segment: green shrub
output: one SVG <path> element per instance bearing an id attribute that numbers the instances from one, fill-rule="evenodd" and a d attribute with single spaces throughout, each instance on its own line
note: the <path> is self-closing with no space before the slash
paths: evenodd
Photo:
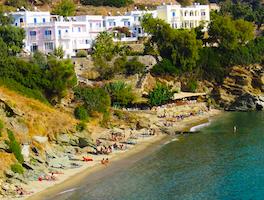
<path id="1" fill-rule="evenodd" d="M 20 163 L 15 163 L 17 164 L 12 164 L 11 166 L 11 170 L 15 173 L 23 174 L 24 173 L 24 169 Z"/>
<path id="2" fill-rule="evenodd" d="M 125 72 L 125 68 L 126 66 L 127 60 L 126 56 L 121 56 L 123 57 L 119 57 L 115 59 L 113 67 L 114 67 L 114 73 L 116 74 L 120 74 Z"/>
<path id="3" fill-rule="evenodd" d="M 93 112 L 98 112 L 104 114 L 104 116 L 107 116 L 109 113 L 111 102 L 110 97 L 108 94 L 104 89 L 96 87 L 94 88 L 90 87 L 86 88 L 81 87 L 77 87 L 74 89 L 75 97 L 78 100 L 82 100 L 84 104 L 83 106 L 91 117 Z"/>
<path id="4" fill-rule="evenodd" d="M 79 50 L 76 54 L 76 57 L 87 57 L 88 53 L 87 55 L 87 51 L 83 50 Z"/>
<path id="5" fill-rule="evenodd" d="M 197 81 L 193 80 L 189 80 L 189 82 L 187 84 L 186 88 L 188 92 L 195 92 L 197 88 L 198 84 L 197 85 Z"/>
<path id="6" fill-rule="evenodd" d="M 132 60 L 128 61 L 127 62 L 125 66 L 126 70 L 126 75 L 133 75 L 135 74 L 144 72 L 145 66 L 145 65 L 141 63 L 136 59 L 138 58 L 133 58 Z"/>
<path id="7" fill-rule="evenodd" d="M 8 135 L 8 140 L 9 138 L 8 142 L 7 140 L 5 141 L 6 143 L 9 147 L 9 151 L 12 152 L 15 156 L 19 163 L 23 163 L 24 161 L 23 154 L 22 156 L 20 144 L 17 142 L 13 132 L 12 131 L 8 129 L 7 131 Z"/>
<path id="8" fill-rule="evenodd" d="M 156 106 L 161 105 L 168 102 L 172 97 L 173 96 L 173 92 L 171 92 L 171 88 L 164 84 L 158 83 L 154 89 L 149 93 L 148 103 L 152 106 Z"/>
<path id="9" fill-rule="evenodd" d="M 58 46 L 60 47 L 54 49 L 53 54 L 55 57 L 62 59 L 64 56 L 64 51 L 62 46 Z"/>
<path id="10" fill-rule="evenodd" d="M 85 131 L 87 127 L 85 122 L 81 122 L 76 125 L 76 130 L 80 132 L 84 131 L 84 129 Z"/>
<path id="11" fill-rule="evenodd" d="M 77 119 L 82 120 L 87 120 L 89 116 L 88 115 L 87 111 L 84 106 L 78 106 L 80 107 L 76 107 L 74 111 L 74 114 Z"/>
<path id="12" fill-rule="evenodd" d="M 155 65 L 152 69 L 152 71 L 151 69 L 152 74 L 160 76 L 161 75 L 169 75 L 174 76 L 179 74 L 179 69 L 174 66 L 171 61 L 165 58 L 166 59 L 164 59 L 160 62 Z"/>
<path id="13" fill-rule="evenodd" d="M 135 96 L 132 91 L 132 87 L 129 85 L 121 81 L 116 81 L 118 82 L 114 82 L 106 84 L 104 88 L 105 88 L 105 91 L 110 95 L 112 104 L 114 106 L 126 106 L 132 103 L 135 98 Z"/>

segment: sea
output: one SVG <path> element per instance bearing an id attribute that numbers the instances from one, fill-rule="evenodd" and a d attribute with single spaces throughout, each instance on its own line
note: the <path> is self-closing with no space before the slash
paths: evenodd
<path id="1" fill-rule="evenodd" d="M 154 151 L 136 162 L 109 175 L 85 184 L 78 185 L 74 188 L 56 195 L 56 200 L 166 200 L 264 200 L 264 112 L 232 112 L 226 113 L 204 125 L 192 128 L 193 131 L 198 133 L 169 138 L 167 142 L 161 145 Z"/>

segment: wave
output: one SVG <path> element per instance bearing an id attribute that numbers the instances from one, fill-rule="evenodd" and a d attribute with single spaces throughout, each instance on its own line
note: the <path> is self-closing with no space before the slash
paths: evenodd
<path id="1" fill-rule="evenodd" d="M 190 127 L 190 132 L 194 132 L 198 131 L 203 128 L 209 126 L 211 123 L 211 121 L 205 123 L 195 126 L 194 125 L 191 129 Z"/>
<path id="2" fill-rule="evenodd" d="M 59 195 L 64 194 L 70 192 L 72 192 L 78 189 L 79 188 L 74 188 L 70 189 L 63 191 L 57 194 Z"/>

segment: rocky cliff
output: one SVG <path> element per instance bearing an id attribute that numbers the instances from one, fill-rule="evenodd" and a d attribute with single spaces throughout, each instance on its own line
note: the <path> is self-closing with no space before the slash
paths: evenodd
<path id="1" fill-rule="evenodd" d="M 215 88 L 213 94 L 218 104 L 226 110 L 233 111 L 241 111 L 260 110 L 264 109 L 264 65 L 251 65 L 249 66 L 234 66 L 231 70 L 228 76 L 224 79 L 223 84 Z"/>

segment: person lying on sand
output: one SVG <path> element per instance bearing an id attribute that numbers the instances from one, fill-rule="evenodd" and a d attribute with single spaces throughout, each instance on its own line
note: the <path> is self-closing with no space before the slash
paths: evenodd
<path id="1" fill-rule="evenodd" d="M 55 171 L 51 171 L 48 173 L 53 174 L 51 173 L 55 174 L 59 174 L 57 175 L 61 174 L 65 174 L 63 172 Z"/>
<path id="2" fill-rule="evenodd" d="M 20 196 L 24 195 L 28 195 L 34 193 L 32 192 L 28 192 L 21 187 L 16 185 L 15 188 L 16 186 L 16 190 L 17 194 L 21 195 Z"/>

